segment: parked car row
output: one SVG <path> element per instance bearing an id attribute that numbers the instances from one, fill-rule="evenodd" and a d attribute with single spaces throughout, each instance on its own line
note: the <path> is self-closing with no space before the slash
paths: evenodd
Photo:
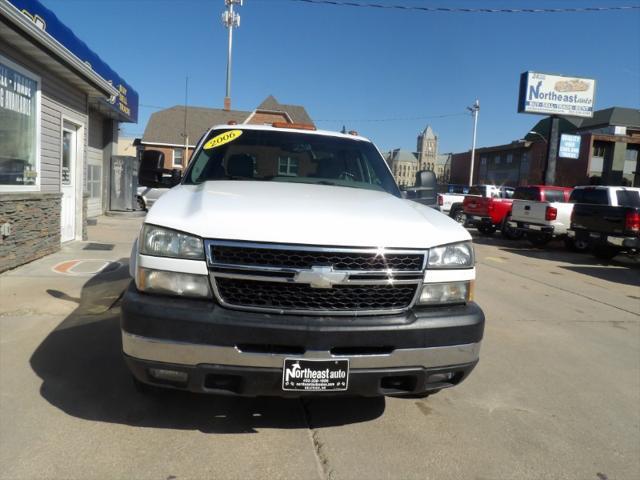
<path id="1" fill-rule="evenodd" d="M 640 188 L 613 186 L 579 186 L 574 188 L 539 185 L 524 186 L 515 188 L 482 185 L 470 187 L 465 193 L 443 193 L 438 196 L 439 209 L 459 222 L 478 229 L 482 235 L 492 235 L 499 229 L 505 238 L 514 239 L 525 238 L 535 246 L 542 247 L 554 239 L 563 239 L 567 248 L 573 251 L 591 251 L 600 258 L 610 259 L 621 252 L 637 253 L 640 249 Z"/>

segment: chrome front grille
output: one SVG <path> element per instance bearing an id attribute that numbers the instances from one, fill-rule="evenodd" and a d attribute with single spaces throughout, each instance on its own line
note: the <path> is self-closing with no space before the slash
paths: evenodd
<path id="1" fill-rule="evenodd" d="M 286 313 L 356 315 L 397 313 L 406 310 L 413 305 L 422 283 L 427 251 L 389 249 L 316 247 L 280 244 L 265 244 L 208 240 L 205 244 L 211 280 L 217 300 L 224 306 L 247 310 Z"/>
<path id="2" fill-rule="evenodd" d="M 250 266 L 263 266 L 306 269 L 321 265 L 331 265 L 336 270 L 354 271 L 361 270 L 422 271 L 424 257 L 424 253 L 396 253 L 388 252 L 384 256 L 363 252 L 353 251 L 343 252 L 311 250 L 296 250 L 291 247 L 287 249 L 242 247 L 233 247 L 222 245 L 212 245 L 211 254 L 213 261 L 217 263 Z"/>

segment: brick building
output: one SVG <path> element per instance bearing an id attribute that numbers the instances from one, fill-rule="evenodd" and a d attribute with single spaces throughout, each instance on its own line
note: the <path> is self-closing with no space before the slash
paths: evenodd
<path id="1" fill-rule="evenodd" d="M 627 185 L 640 186 L 640 110 L 620 107 L 614 107 L 594 112 L 593 118 L 578 118 L 562 119 L 560 123 L 560 132 L 580 136 L 580 149 L 577 159 L 558 157 L 556 169 L 556 185 L 569 186 L 592 184 Z M 474 184 L 488 183 L 503 184 L 512 186 L 544 183 L 547 154 L 550 119 L 546 118 L 537 123 L 524 138 L 504 145 L 476 149 L 474 172 Z M 451 161 L 451 183 L 469 183 L 470 151 L 453 154 Z"/>
<path id="2" fill-rule="evenodd" d="M 254 111 L 243 111 L 195 107 L 176 106 L 153 113 L 150 118 L 142 138 L 138 143 L 140 150 L 148 149 L 162 151 L 165 157 L 165 169 L 182 169 L 186 166 L 197 143 L 204 133 L 213 125 L 226 124 L 232 121 L 242 124 L 271 124 L 275 122 L 296 123 L 313 125 L 313 122 L 303 106 L 281 104 L 271 94 Z"/>

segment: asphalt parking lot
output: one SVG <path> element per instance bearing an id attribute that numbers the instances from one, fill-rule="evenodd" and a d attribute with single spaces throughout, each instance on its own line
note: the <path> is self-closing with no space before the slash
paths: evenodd
<path id="1" fill-rule="evenodd" d="M 136 221 L 125 227 L 104 230 L 101 239 L 115 246 L 109 252 L 85 251 L 86 259 L 121 263 L 98 274 L 60 275 L 50 271 L 54 266 L 43 260 L 0 277 L 3 298 L 0 313 L 0 479 L 52 478 L 103 479 L 317 478 L 324 479 L 376 478 L 457 479 L 640 479 L 640 264 L 621 257 L 603 265 L 590 256 L 567 252 L 557 243 L 544 250 L 530 248 L 525 242 L 509 242 L 496 238 L 475 237 L 478 262 L 477 302 L 484 308 L 487 322 L 480 363 L 467 382 L 426 399 L 340 399 L 284 400 L 269 398 L 249 399 L 205 396 L 173 392 L 157 397 L 146 397 L 134 391 L 120 353 L 117 292 L 127 283 L 127 256 Z M 60 262 L 78 252 L 62 252 L 55 259 Z"/>

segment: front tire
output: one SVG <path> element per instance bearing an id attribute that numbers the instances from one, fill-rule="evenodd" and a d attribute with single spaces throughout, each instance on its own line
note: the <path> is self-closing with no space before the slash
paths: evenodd
<path id="1" fill-rule="evenodd" d="M 491 236 L 495 233 L 496 229 L 496 226 L 489 224 L 482 224 L 477 227 L 477 229 L 482 235 L 487 236 Z"/>
<path id="2" fill-rule="evenodd" d="M 138 208 L 143 211 L 145 211 L 147 210 L 145 202 L 143 198 L 139 196 L 138 195 L 137 200 Z"/>
<path id="3" fill-rule="evenodd" d="M 463 209 L 461 208 L 457 208 L 450 214 L 451 218 L 455 220 L 458 223 L 464 226 L 466 222 L 466 214 L 465 214 Z"/>

